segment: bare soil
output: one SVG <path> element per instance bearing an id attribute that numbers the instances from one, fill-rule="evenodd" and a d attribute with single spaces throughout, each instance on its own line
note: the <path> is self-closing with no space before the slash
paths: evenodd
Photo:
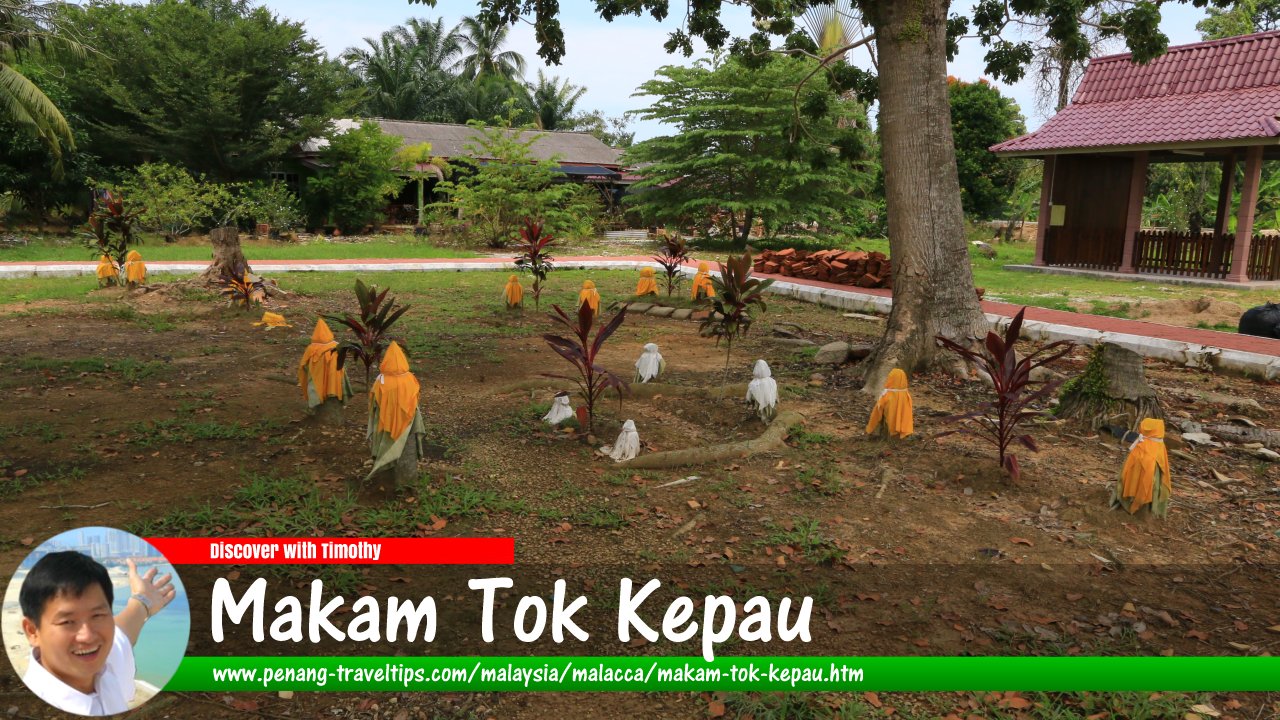
<path id="1" fill-rule="evenodd" d="M 551 391 L 494 392 L 504 384 L 567 370 L 539 337 L 556 328 L 535 312 L 516 317 L 495 310 L 476 324 L 491 334 L 454 343 L 439 324 L 442 300 L 408 295 L 415 308 L 404 321 L 428 430 L 425 474 L 433 487 L 453 482 L 492 494 L 501 502 L 446 519 L 446 526 L 409 525 L 417 535 L 515 536 L 519 574 L 544 595 L 553 577 L 571 577 L 578 592 L 614 586 L 620 576 L 665 578 L 694 597 L 714 589 L 744 599 L 755 587 L 815 596 L 814 641 L 807 646 L 726 647 L 731 654 L 1185 654 L 1260 655 L 1280 651 L 1280 583 L 1280 469 L 1239 448 L 1195 449 L 1170 437 L 1175 493 L 1167 521 L 1108 509 L 1108 498 L 1126 454 L 1119 440 L 1049 419 L 1032 429 L 1041 451 L 1019 450 L 1023 479 L 1012 485 L 999 469 L 990 446 L 963 435 L 935 436 L 954 427 L 943 418 L 973 408 L 987 393 L 980 384 L 937 374 L 912 378 L 917 434 L 902 443 L 870 440 L 862 432 L 872 401 L 858 392 L 857 366 L 814 367 L 801 352 L 768 341 L 770 322 L 796 322 L 814 341 L 873 339 L 877 326 L 801 303 L 776 299 L 752 335 L 734 346 L 729 382 L 745 382 L 756 357 L 766 358 L 784 387 L 783 402 L 807 417 L 784 451 L 717 466 L 644 473 L 619 472 L 593 448 L 611 442 L 623 420 L 635 419 L 647 453 L 749 438 L 764 429 L 739 398 L 705 399 L 691 395 L 603 402 L 591 443 L 538 422 Z M 348 403 L 342 428 L 318 428 L 308 420 L 294 373 L 316 315 L 348 302 L 345 295 L 292 295 L 280 307 L 294 327 L 268 330 L 251 326 L 258 315 L 162 292 L 124 299 L 137 314 L 123 319 L 67 301 L 0 311 L 0 343 L 9 359 L 0 382 L 0 562 L 14 568 L 33 545 L 64 530 L 93 524 L 145 530 L 147 521 L 188 519 L 193 536 L 262 533 L 250 512 L 240 525 L 197 527 L 199 508 L 229 506 L 251 476 L 304 476 L 323 496 L 366 492 L 365 394 Z M 270 695 L 166 695 L 152 702 L 168 717 L 533 718 L 706 717 L 708 695 L 356 695 L 301 692 L 289 701 Z M 664 382 L 695 388 L 721 384 L 725 349 L 697 336 L 697 324 L 637 315 L 605 347 L 603 363 L 628 377 L 644 342 L 658 342 L 669 363 Z M 1280 428 L 1280 386 L 1151 362 L 1146 371 L 1171 416 L 1207 421 L 1231 416 L 1227 408 L 1183 400 L 1203 391 L 1257 400 L 1251 422 Z M 422 576 L 415 568 L 359 568 L 358 585 L 371 593 L 438 594 L 456 578 Z M 213 646 L 199 610 L 204 584 L 234 570 L 251 579 L 253 568 L 193 568 L 185 578 L 193 600 L 192 654 L 234 654 L 235 646 Z M 697 654 L 692 645 L 621 646 L 605 621 L 586 648 L 507 648 L 539 653 Z M 974 694 L 896 695 L 890 703 L 923 716 L 964 713 Z M 442 639 L 437 647 L 320 647 L 318 653 L 493 653 L 460 635 Z M 0 674 L 0 706 L 15 706 L 19 717 L 48 716 L 7 667 Z M 1237 693 L 1238 717 L 1264 717 L 1276 698 Z M 404 493 L 390 501 L 365 498 L 364 505 L 412 512 L 418 498 Z M 1083 348 L 1057 368 L 1070 375 L 1084 367 Z M 315 534 L 353 534 L 355 521 L 315 529 Z M 459 614 L 474 614 L 478 601 L 459 592 Z M 692 475 L 699 479 L 671 487 L 657 486 Z M 833 694 L 824 703 L 863 701 Z M 164 330 L 147 321 L 170 317 Z M 294 513 L 285 502 L 271 512 Z"/>

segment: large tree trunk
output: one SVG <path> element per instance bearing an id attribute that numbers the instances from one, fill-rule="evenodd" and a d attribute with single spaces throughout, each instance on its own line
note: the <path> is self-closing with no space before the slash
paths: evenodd
<path id="1" fill-rule="evenodd" d="M 880 59 L 879 72 L 880 126 L 893 277 L 893 305 L 882 342 L 865 363 L 864 391 L 879 392 L 889 371 L 898 367 L 911 374 L 952 358 L 938 347 L 934 337 L 940 335 L 962 344 L 970 344 L 990 329 L 976 297 L 965 236 L 946 78 L 946 0 L 878 1 L 869 5 L 868 19 L 875 28 Z"/>
<path id="2" fill-rule="evenodd" d="M 232 226 L 216 228 L 210 231 L 210 238 L 213 251 L 213 259 L 211 264 L 202 275 L 205 280 L 213 282 L 221 282 L 225 270 L 227 274 L 233 275 L 244 272 L 252 272 L 242 251 L 238 234 L 238 228 Z"/>

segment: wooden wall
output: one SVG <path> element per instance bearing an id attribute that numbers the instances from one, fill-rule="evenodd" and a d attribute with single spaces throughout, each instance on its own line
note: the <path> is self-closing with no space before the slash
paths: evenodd
<path id="1" fill-rule="evenodd" d="M 1130 183 L 1134 163 L 1131 158 L 1120 156 L 1059 155 L 1056 159 L 1051 204 L 1065 206 L 1064 226 L 1049 226 L 1045 237 L 1045 264 L 1115 270 L 1119 267 L 1122 257 Z"/>

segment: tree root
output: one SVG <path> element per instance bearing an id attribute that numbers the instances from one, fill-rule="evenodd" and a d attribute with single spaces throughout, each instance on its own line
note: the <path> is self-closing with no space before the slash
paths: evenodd
<path id="1" fill-rule="evenodd" d="M 779 414 L 762 434 L 755 439 L 730 443 L 643 455 L 619 464 L 622 469 L 663 469 L 691 465 L 697 465 L 742 458 L 778 449 L 783 446 L 789 430 L 792 426 L 803 423 L 805 417 L 797 411 L 789 410 Z"/>

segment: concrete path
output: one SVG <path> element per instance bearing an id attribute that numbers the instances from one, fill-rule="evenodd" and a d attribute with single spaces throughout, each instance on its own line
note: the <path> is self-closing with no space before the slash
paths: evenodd
<path id="1" fill-rule="evenodd" d="M 1040 340 L 1064 339 L 1088 345 L 1104 341 L 1120 344 L 1146 356 L 1206 369 L 1221 368 L 1269 379 L 1280 378 L 1280 340 L 1095 315 L 1029 307 L 1024 316 L 1024 337 Z M 382 271 L 487 271 L 512 269 L 512 260 L 506 256 L 459 259 L 373 259 L 261 260 L 251 262 L 255 271 L 267 275 L 284 272 L 321 271 L 377 272 Z M 892 294 L 890 290 L 853 288 L 831 283 L 777 275 L 756 274 L 776 279 L 772 292 L 844 310 L 889 314 Z M 97 270 L 95 262 L 50 261 L 0 263 L 0 278 L 91 275 Z M 555 257 L 558 269 L 631 269 L 655 265 L 649 255 Z M 208 263 L 196 261 L 147 262 L 149 272 L 192 274 L 203 271 Z M 984 300 L 982 307 L 994 324 L 1005 325 L 1021 306 Z M 694 272 L 692 263 L 684 272 Z"/>

